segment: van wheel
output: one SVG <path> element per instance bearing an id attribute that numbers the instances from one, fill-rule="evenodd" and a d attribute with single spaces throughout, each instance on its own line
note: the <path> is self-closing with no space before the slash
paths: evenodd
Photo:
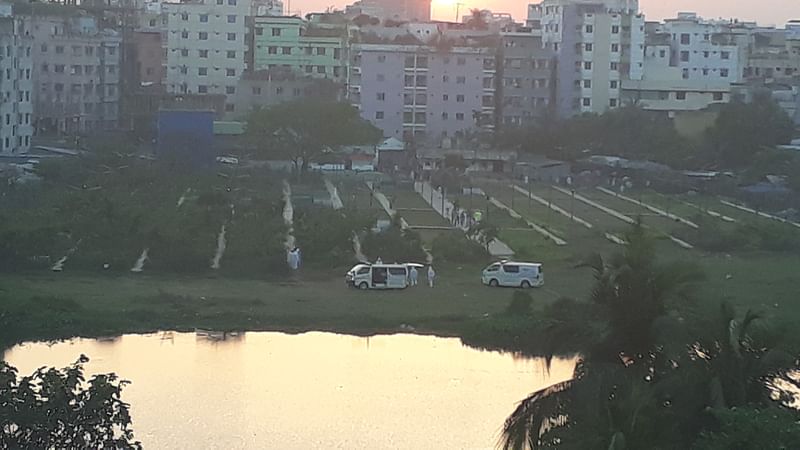
<path id="1" fill-rule="evenodd" d="M 498 287 L 499 285 L 499 284 L 498 280 L 494 279 L 492 279 L 491 281 L 490 279 L 489 286 L 492 287 Z"/>
<path id="2" fill-rule="evenodd" d="M 529 281 L 525 280 L 523 280 L 521 284 L 521 288 L 526 289 L 528 289 L 532 287 L 531 283 Z"/>
<path id="3" fill-rule="evenodd" d="M 368 283 L 364 282 L 363 282 L 358 285 L 359 290 L 360 289 L 363 290 L 367 290 L 369 287 Z"/>

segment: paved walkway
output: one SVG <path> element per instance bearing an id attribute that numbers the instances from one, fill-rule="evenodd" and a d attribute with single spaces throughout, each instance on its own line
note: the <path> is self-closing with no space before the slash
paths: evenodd
<path id="1" fill-rule="evenodd" d="M 329 193 L 331 201 L 332 207 L 335 210 L 339 210 L 344 208 L 343 203 L 339 195 L 338 190 L 334 184 L 327 178 L 324 178 L 324 183 Z"/>
<path id="2" fill-rule="evenodd" d="M 538 196 L 529 191 L 522 188 L 516 185 L 512 185 L 512 188 L 518 192 L 568 218 L 590 229 L 594 227 L 588 221 L 581 219 L 581 218 Z"/>
<path id="3" fill-rule="evenodd" d="M 443 197 L 441 193 L 436 190 L 427 182 L 415 182 L 415 191 L 420 194 L 425 201 L 438 213 L 450 223 L 450 218 L 448 212 L 452 211 L 454 207 L 453 203 Z M 489 245 L 488 251 L 492 257 L 510 257 L 514 255 L 513 251 L 509 246 L 498 239 L 494 239 Z M 463 225 L 462 231 L 466 232 L 469 228 Z"/>
<path id="4" fill-rule="evenodd" d="M 544 228 L 523 218 L 520 214 L 511 208 L 494 198 L 490 198 L 490 202 L 498 208 L 498 209 L 505 210 L 512 218 L 525 221 L 530 228 L 542 235 L 546 238 L 552 240 L 556 245 L 561 246 L 567 245 L 567 242 Z"/>
<path id="5" fill-rule="evenodd" d="M 389 201 L 383 193 L 373 189 L 373 185 L 367 181 L 367 185 L 370 189 L 374 197 L 382 207 L 386 213 L 393 220 L 397 213 L 394 209 L 392 209 Z M 433 256 L 428 250 L 423 247 L 423 250 L 426 255 L 426 264 L 432 264 L 433 260 Z M 411 228 L 406 220 L 400 215 L 400 225 L 403 230 L 406 230 Z"/>
<path id="6" fill-rule="evenodd" d="M 698 225 L 686 219 L 653 206 L 646 203 L 624 195 L 600 186 L 596 189 L 606 194 L 640 206 L 656 214 L 681 223 L 695 229 L 699 229 Z"/>

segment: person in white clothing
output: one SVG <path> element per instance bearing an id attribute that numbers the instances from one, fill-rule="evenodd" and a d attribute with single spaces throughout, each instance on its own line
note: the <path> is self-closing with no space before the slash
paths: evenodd
<path id="1" fill-rule="evenodd" d="M 418 283 L 418 275 L 419 277 L 418 271 L 416 267 L 412 266 L 410 269 L 409 274 L 410 285 L 415 287 Z"/>
<path id="2" fill-rule="evenodd" d="M 434 282 L 436 277 L 436 273 L 431 265 L 428 268 L 427 276 L 429 287 L 433 288 L 434 286 Z"/>

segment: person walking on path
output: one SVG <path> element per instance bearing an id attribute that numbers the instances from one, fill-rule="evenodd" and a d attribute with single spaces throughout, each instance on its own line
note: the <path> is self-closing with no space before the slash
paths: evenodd
<path id="1" fill-rule="evenodd" d="M 418 282 L 418 275 L 419 277 L 418 271 L 416 267 L 412 266 L 409 273 L 410 283 L 411 286 L 417 286 Z"/>
<path id="2" fill-rule="evenodd" d="M 434 287 L 434 282 L 436 277 L 436 273 L 431 264 L 431 266 L 428 267 L 427 276 L 429 287 L 432 288 Z"/>

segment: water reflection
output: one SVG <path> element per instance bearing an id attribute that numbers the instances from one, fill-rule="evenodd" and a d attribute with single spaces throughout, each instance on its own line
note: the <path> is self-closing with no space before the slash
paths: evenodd
<path id="1" fill-rule="evenodd" d="M 365 448 L 374 449 L 467 449 L 494 448 L 501 424 L 519 400 L 535 390 L 569 378 L 575 365 L 573 360 L 555 360 L 548 372 L 543 361 L 462 347 L 459 340 L 410 335 L 379 336 L 368 338 L 322 333 L 291 335 L 276 333 L 251 333 L 217 339 L 195 333 L 164 333 L 150 335 L 125 335 L 111 342 L 75 340 L 50 346 L 43 344 L 27 344 L 10 349 L 4 357 L 26 374 L 43 365 L 63 367 L 76 360 L 82 352 L 92 358 L 86 369 L 92 373 L 113 371 L 134 383 L 125 390 L 124 399 L 131 403 L 136 435 L 148 448 L 293 449 Z"/>

